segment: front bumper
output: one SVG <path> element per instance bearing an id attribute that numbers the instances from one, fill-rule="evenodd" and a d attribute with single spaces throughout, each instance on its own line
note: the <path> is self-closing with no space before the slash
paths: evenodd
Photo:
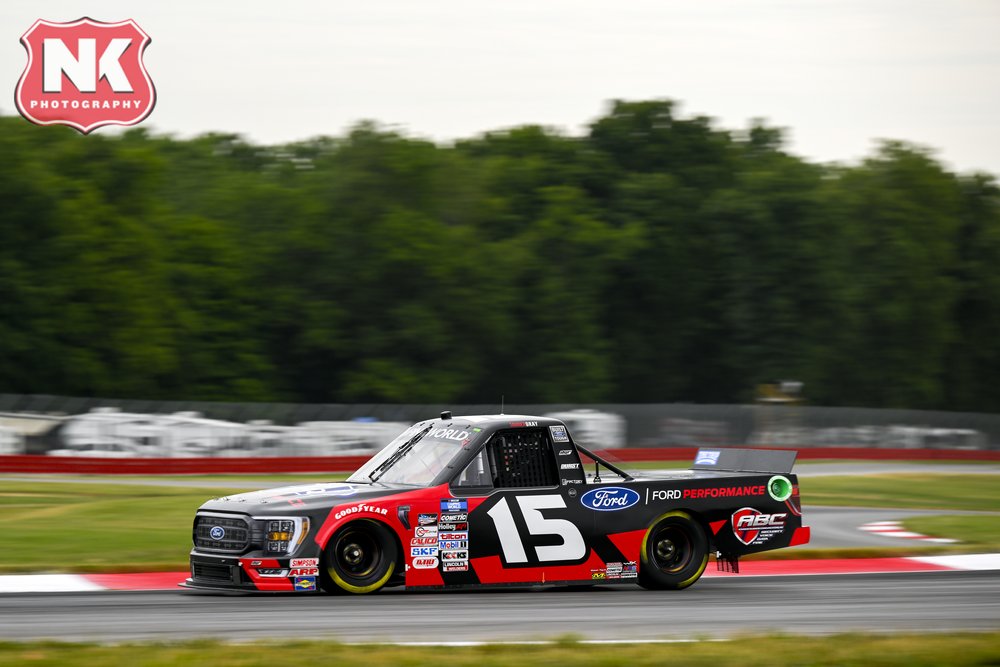
<path id="1" fill-rule="evenodd" d="M 260 558 L 212 555 L 191 551 L 190 564 L 191 577 L 181 584 L 182 587 L 201 590 L 259 592 L 317 592 L 320 588 L 320 583 L 318 558 Z"/>

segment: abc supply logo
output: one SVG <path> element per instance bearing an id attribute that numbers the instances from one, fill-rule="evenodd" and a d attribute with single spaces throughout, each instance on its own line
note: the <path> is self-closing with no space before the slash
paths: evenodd
<path id="1" fill-rule="evenodd" d="M 787 513 L 764 514 L 753 508 L 745 507 L 735 512 L 731 518 L 733 530 L 737 538 L 744 544 L 750 546 L 762 544 L 770 540 L 774 535 L 782 533 L 785 529 Z"/>
<path id="2" fill-rule="evenodd" d="M 60 24 L 39 19 L 20 39 L 28 53 L 28 62 L 16 88 L 15 101 L 19 112 L 30 122 L 40 125 L 66 124 L 84 134 L 106 125 L 134 125 L 146 118 L 155 106 L 155 89 L 142 61 L 142 54 L 152 39 L 132 20 L 109 24 L 85 17 L 73 22 Z"/>

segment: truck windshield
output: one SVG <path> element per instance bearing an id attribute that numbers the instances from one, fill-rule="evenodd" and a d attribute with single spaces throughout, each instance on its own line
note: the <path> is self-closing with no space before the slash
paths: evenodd
<path id="1" fill-rule="evenodd" d="M 383 483 L 422 486 L 428 486 L 477 434 L 468 427 L 434 428 L 425 422 L 415 425 L 396 438 L 365 464 L 349 478 L 348 482 L 363 483 L 378 481 Z"/>

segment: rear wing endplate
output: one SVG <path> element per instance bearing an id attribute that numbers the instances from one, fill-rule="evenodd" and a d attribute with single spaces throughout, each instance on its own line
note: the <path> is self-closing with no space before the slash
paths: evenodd
<path id="1" fill-rule="evenodd" d="M 795 463 L 797 452 L 793 450 L 770 450 L 727 448 L 710 449 L 702 448 L 697 453 L 693 467 L 699 470 L 717 470 L 737 472 L 755 472 L 790 473 Z"/>

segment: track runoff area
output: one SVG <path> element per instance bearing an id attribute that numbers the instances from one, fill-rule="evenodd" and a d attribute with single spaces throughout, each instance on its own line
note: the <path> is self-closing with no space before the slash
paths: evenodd
<path id="1" fill-rule="evenodd" d="M 711 578 L 873 574 L 960 571 L 1000 571 L 1000 554 L 969 554 L 961 555 L 900 557 L 857 559 L 828 559 L 749 561 L 741 562 L 739 575 L 708 568 L 703 576 Z M 185 571 L 172 572 L 104 574 L 50 574 L 0 575 L 0 593 L 65 593 L 72 592 L 173 590 L 190 575 Z"/>

